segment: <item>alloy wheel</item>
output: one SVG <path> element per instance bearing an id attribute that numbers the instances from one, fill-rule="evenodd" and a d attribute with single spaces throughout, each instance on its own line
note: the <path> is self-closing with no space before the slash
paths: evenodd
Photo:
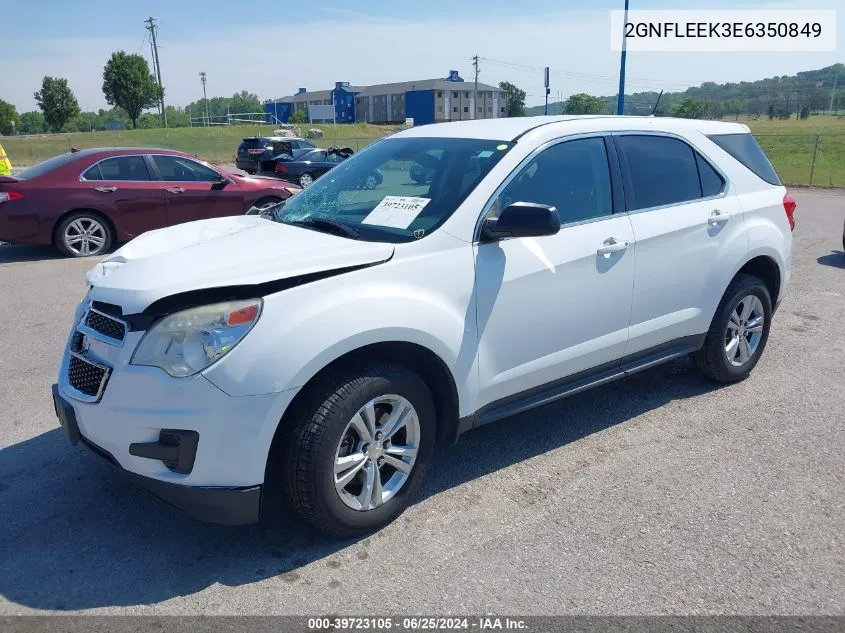
<path id="1" fill-rule="evenodd" d="M 309 174 L 304 174 L 299 178 L 299 182 L 302 187 L 305 188 L 309 186 L 313 183 L 313 177 Z"/>
<path id="2" fill-rule="evenodd" d="M 96 255 L 102 251 L 107 241 L 107 230 L 101 222 L 93 218 L 87 217 L 81 217 L 71 222 L 65 229 L 63 239 L 65 246 L 73 253 L 80 256 Z"/>
<path id="3" fill-rule="evenodd" d="M 754 355 L 760 343 L 765 323 L 765 315 L 763 305 L 759 298 L 755 295 L 749 295 L 740 300 L 730 315 L 725 334 L 725 355 L 732 366 L 739 367 L 745 365 Z"/>
<path id="4" fill-rule="evenodd" d="M 392 499 L 407 482 L 415 464 L 420 444 L 420 422 L 416 411 L 409 401 L 400 396 L 391 394 L 372 399 L 359 409 L 346 426 L 336 450 L 333 475 L 336 491 L 343 503 L 354 510 L 363 511 L 375 509 Z"/>

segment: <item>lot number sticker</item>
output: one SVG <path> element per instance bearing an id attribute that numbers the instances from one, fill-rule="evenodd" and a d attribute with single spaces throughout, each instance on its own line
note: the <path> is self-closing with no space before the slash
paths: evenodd
<path id="1" fill-rule="evenodd" d="M 407 229 L 423 209 L 430 201 L 430 199 L 410 196 L 386 196 L 361 223 L 403 229 Z"/>

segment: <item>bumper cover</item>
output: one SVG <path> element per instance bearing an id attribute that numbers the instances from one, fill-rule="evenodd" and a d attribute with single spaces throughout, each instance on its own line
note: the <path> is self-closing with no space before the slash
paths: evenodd
<path id="1" fill-rule="evenodd" d="M 170 505 L 199 520 L 225 525 L 243 525 L 258 522 L 260 515 L 262 485 L 242 487 L 210 487 L 186 486 L 147 477 L 125 470 L 109 452 L 80 434 L 73 407 L 59 394 L 58 386 L 54 384 L 52 388 L 55 410 L 62 426 L 74 446 L 80 441 L 89 449 L 123 474 L 136 484 L 144 488 Z"/>

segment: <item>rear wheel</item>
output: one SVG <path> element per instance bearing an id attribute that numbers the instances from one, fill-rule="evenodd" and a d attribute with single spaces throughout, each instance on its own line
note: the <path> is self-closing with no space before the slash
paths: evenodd
<path id="1" fill-rule="evenodd" d="M 349 537 L 374 531 L 393 521 L 406 508 L 422 481 L 434 447 L 436 425 L 434 407 L 429 390 L 419 376 L 397 364 L 377 364 L 343 372 L 328 377 L 312 389 L 310 398 L 299 407 L 291 434 L 285 440 L 287 454 L 284 458 L 286 487 L 295 508 L 304 519 L 322 531 L 339 537 Z"/>
<path id="2" fill-rule="evenodd" d="M 729 285 L 717 309 L 701 350 L 695 353 L 694 357 L 699 368 L 708 378 L 725 383 L 735 382 L 746 378 L 756 365 L 766 345 L 770 327 L 772 311 L 771 299 L 766 285 L 759 278 L 741 273 Z"/>
<path id="3" fill-rule="evenodd" d="M 80 257 L 100 255 L 109 249 L 114 239 L 110 225 L 99 214 L 88 212 L 77 212 L 69 215 L 62 220 L 55 229 L 54 238 L 54 243 L 60 252 L 71 257 Z"/>
<path id="4" fill-rule="evenodd" d="M 310 174 L 306 173 L 300 176 L 298 180 L 299 184 L 303 189 L 308 187 L 314 182 L 314 178 Z"/>

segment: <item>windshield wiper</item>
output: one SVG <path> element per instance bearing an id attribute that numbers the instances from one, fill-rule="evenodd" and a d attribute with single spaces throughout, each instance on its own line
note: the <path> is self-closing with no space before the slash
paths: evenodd
<path id="1" fill-rule="evenodd" d="M 327 229 L 332 230 L 337 234 L 354 239 L 360 239 L 360 232 L 348 225 L 341 222 L 325 218 L 313 217 L 296 220 L 287 220 L 284 222 L 294 225 L 300 225 L 310 227 L 317 229 Z"/>

